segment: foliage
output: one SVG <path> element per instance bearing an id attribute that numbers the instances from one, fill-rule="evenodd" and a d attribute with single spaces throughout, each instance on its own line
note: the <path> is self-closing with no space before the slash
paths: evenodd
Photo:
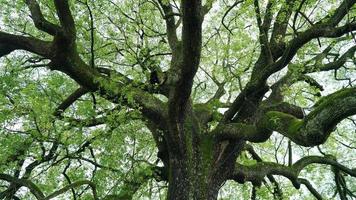
<path id="1" fill-rule="evenodd" d="M 322 197 L 329 199 L 355 198 L 355 144 L 355 94 L 347 93 L 340 98 L 335 94 L 344 88 L 354 88 L 355 74 L 355 0 L 338 1 L 212 0 L 203 1 L 199 16 L 203 18 L 202 35 L 197 37 L 195 32 L 199 27 L 188 28 L 186 17 L 190 11 L 183 11 L 187 1 L 159 0 L 118 1 L 68 0 L 70 11 L 66 16 L 73 16 L 75 27 L 60 17 L 59 0 L 28 0 L 20 1 L 0 0 L 0 147 L 0 199 L 15 196 L 20 199 L 36 199 L 30 187 L 15 182 L 30 180 L 46 197 L 59 190 L 58 199 L 145 199 L 166 199 L 173 180 L 172 158 L 176 155 L 175 148 L 184 151 L 188 165 L 198 169 L 205 167 L 198 173 L 193 170 L 187 172 L 194 181 L 191 187 L 208 188 L 209 175 L 213 173 L 209 166 L 230 159 L 225 150 L 236 144 L 229 154 L 237 157 L 232 164 L 237 170 L 219 184 L 219 199 L 280 199 L 280 192 L 285 199 L 309 199 L 318 198 L 304 183 L 299 190 L 295 183 L 306 178 Z M 313 124 L 310 113 L 318 119 L 331 118 L 323 110 L 334 111 L 336 127 L 327 127 L 323 133 L 327 140 L 320 144 L 314 141 L 309 124 Z M 303 166 L 300 171 L 293 168 L 298 161 L 311 155 L 316 155 L 329 160 L 325 163 L 319 161 Z M 299 121 L 296 138 L 284 133 L 284 128 L 292 128 L 288 121 Z M 26 47 L 28 38 L 37 38 L 45 41 L 39 49 Z M 289 169 L 294 177 L 272 170 L 276 163 Z M 46 26 L 43 20 L 60 28 L 53 34 L 38 27 Z M 35 11 L 30 8 L 40 8 L 43 22 L 35 25 Z M 159 71 L 158 82 L 152 83 L 152 74 Z M 27 36 L 18 46 L 15 36 Z M 350 5 L 343 14 L 338 8 L 344 4 Z M 330 26 L 339 11 L 342 19 Z M 267 119 L 268 124 L 260 122 L 277 112 L 277 117 Z M 243 171 L 244 167 L 258 170 L 250 173 Z M 241 182 L 238 172 L 247 176 Z M 275 106 L 282 104 L 290 106 L 286 109 Z M 253 152 L 246 149 L 247 144 L 253 146 Z M 71 185 L 84 180 L 89 181 L 75 186 Z M 194 44 L 195 48 L 186 48 L 187 44 Z M 234 126 L 246 128 L 242 132 Z M 174 143 L 175 135 L 181 143 Z M 14 177 L 10 182 L 5 175 Z M 300 136 L 311 142 L 306 144 Z M 331 159 L 338 164 L 329 164 Z M 340 114 L 334 104 L 339 105 Z M 267 84 L 267 90 L 260 93 Z M 74 186 L 61 193 L 68 186 Z M 74 27 L 75 34 L 69 31 Z M 346 31 L 339 35 L 337 31 Z"/>

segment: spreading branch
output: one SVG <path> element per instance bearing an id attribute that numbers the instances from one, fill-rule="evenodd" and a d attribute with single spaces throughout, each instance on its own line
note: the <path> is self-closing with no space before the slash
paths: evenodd
<path id="1" fill-rule="evenodd" d="M 356 95 L 355 97 L 356 88 L 346 88 L 322 98 L 315 106 L 314 110 L 303 119 L 303 113 L 292 106 L 289 114 L 283 103 L 280 111 L 276 111 L 279 107 L 272 106 L 270 109 L 275 111 L 267 111 L 256 124 L 234 123 L 229 123 L 219 126 L 214 131 L 219 138 L 226 139 L 241 139 L 253 142 L 264 142 L 271 136 L 272 131 L 276 131 L 287 137 L 297 144 L 304 146 L 315 146 L 324 143 L 340 121 L 352 115 L 356 114 Z M 294 116 L 294 114 L 300 113 L 301 116 Z"/>
<path id="2" fill-rule="evenodd" d="M 262 122 L 262 127 L 279 132 L 290 139 L 297 144 L 304 146 L 315 146 L 324 143 L 340 121 L 352 115 L 356 114 L 356 98 L 355 94 L 356 90 L 355 88 L 346 88 L 322 98 L 315 106 L 314 110 L 303 119 L 299 119 L 291 115 L 280 112 L 273 111 L 267 112 Z"/>
<path id="3" fill-rule="evenodd" d="M 81 87 L 76 90 L 61 103 L 56 109 L 54 113 L 55 116 L 59 116 L 70 106 L 77 100 L 82 96 L 88 92 L 88 90 L 82 87 Z"/>
<path id="4" fill-rule="evenodd" d="M 317 63 L 316 66 L 312 67 L 305 66 L 304 73 L 310 73 L 318 71 L 326 71 L 335 70 L 341 68 L 347 61 L 347 60 L 351 59 L 355 57 L 356 47 L 356 46 L 354 46 L 350 48 L 342 55 L 336 60 L 332 62 L 325 64 L 321 64 Z"/>
<path id="5" fill-rule="evenodd" d="M 62 188 L 56 191 L 44 198 L 42 199 L 47 200 L 52 199 L 68 191 L 69 190 L 85 185 L 89 185 L 92 190 L 94 200 L 99 200 L 98 195 L 97 197 L 96 186 L 93 182 L 86 180 L 80 180 L 82 181 L 77 181 Z"/>
<path id="6" fill-rule="evenodd" d="M 351 176 L 356 177 L 356 171 L 348 168 L 339 163 L 333 159 L 328 157 L 312 156 L 309 156 L 302 158 L 296 162 L 291 166 L 285 166 L 280 164 L 269 162 L 257 162 L 256 164 L 248 166 L 237 164 L 234 173 L 230 178 L 240 183 L 244 183 L 248 181 L 253 183 L 255 185 L 260 185 L 262 182 L 265 176 L 270 175 L 280 175 L 285 177 L 289 179 L 298 190 L 300 188 L 300 184 L 298 177 L 301 171 L 306 167 L 312 164 L 323 164 L 332 166 L 347 174 Z"/>
<path id="7" fill-rule="evenodd" d="M 344 0 L 336 10 L 333 15 L 324 18 L 307 30 L 299 34 L 293 39 L 289 41 L 280 58 L 275 62 L 268 64 L 267 67 L 262 57 L 259 58 L 253 70 L 250 81 L 234 101 L 231 106 L 224 114 L 224 116 L 221 122 L 224 123 L 231 121 L 240 111 L 243 107 L 246 113 L 252 112 L 246 108 L 247 104 L 242 103 L 247 101 L 252 102 L 258 102 L 250 105 L 250 107 L 257 107 L 263 96 L 268 90 L 266 87 L 266 81 L 271 75 L 287 66 L 296 54 L 299 49 L 312 40 L 320 37 L 335 38 L 356 30 L 356 23 L 354 22 L 346 24 L 342 26 L 336 27 L 339 23 L 352 7 L 355 4 L 356 0 Z"/>
<path id="8" fill-rule="evenodd" d="M 57 12 L 57 15 L 59 19 L 61 26 L 64 31 L 66 35 L 66 37 L 70 38 L 73 40 L 75 40 L 76 35 L 76 31 L 75 24 L 72 14 L 69 7 L 69 3 L 68 0 L 54 0 L 55 7 Z"/>
<path id="9" fill-rule="evenodd" d="M 39 5 L 37 1 L 35 0 L 26 0 L 26 3 L 31 13 L 31 16 L 36 28 L 45 32 L 49 34 L 54 36 L 58 31 L 59 33 L 60 28 L 59 26 L 50 22 L 45 19 L 42 13 Z"/>
<path id="10" fill-rule="evenodd" d="M 18 185 L 22 186 L 27 187 L 34 196 L 39 200 L 44 200 L 45 197 L 42 191 L 32 182 L 28 180 L 24 179 L 18 179 L 9 175 L 5 174 L 0 174 L 0 179 L 8 182 L 15 183 Z"/>
<path id="11" fill-rule="evenodd" d="M 0 57 L 4 56 L 10 53 L 15 50 L 25 50 L 38 55 L 42 56 L 46 58 L 50 58 L 52 53 L 51 50 L 51 42 L 49 42 L 37 39 L 32 37 L 28 37 L 16 35 L 5 33 L 0 31 Z"/>

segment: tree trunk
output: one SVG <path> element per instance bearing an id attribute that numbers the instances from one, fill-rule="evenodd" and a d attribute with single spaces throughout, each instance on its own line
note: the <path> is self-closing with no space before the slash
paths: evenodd
<path id="1" fill-rule="evenodd" d="M 184 163 L 186 161 L 176 161 L 178 162 L 171 170 L 172 173 L 169 181 L 168 198 L 166 199 L 173 200 L 189 200 L 193 199 L 200 200 L 213 200 L 217 199 L 218 192 L 221 185 L 221 181 L 213 180 L 212 179 L 211 175 L 207 174 L 199 173 L 192 173 L 193 170 Z M 211 169 L 203 169 L 210 173 L 214 170 Z"/>
<path id="2" fill-rule="evenodd" d="M 218 196 L 218 192 L 222 185 L 227 179 L 233 171 L 235 161 L 238 153 L 241 149 L 235 146 L 243 146 L 243 144 L 231 143 L 224 141 L 217 141 L 213 138 L 206 139 L 207 135 L 205 135 L 195 144 L 191 146 L 194 153 L 190 156 L 175 157 L 171 156 L 170 160 L 168 197 L 166 199 L 171 200 L 216 200 Z"/>

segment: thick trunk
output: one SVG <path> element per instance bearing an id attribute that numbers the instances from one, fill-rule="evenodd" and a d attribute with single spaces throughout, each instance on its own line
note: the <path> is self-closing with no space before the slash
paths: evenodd
<path id="1" fill-rule="evenodd" d="M 219 189 L 233 170 L 236 158 L 241 149 L 242 148 L 235 148 L 244 145 L 241 143 L 233 143 L 216 141 L 212 138 L 208 139 L 204 138 L 193 147 L 193 157 L 170 158 L 169 182 L 168 195 L 167 200 L 216 200 L 218 195 Z"/>
<path id="2" fill-rule="evenodd" d="M 185 161 L 177 161 L 174 166 L 171 170 L 171 176 L 169 182 L 168 196 L 167 200 L 213 200 L 217 199 L 218 192 L 221 184 L 221 180 L 213 180 L 210 174 L 213 172 L 213 169 L 203 169 L 209 172 L 209 174 L 203 174 L 203 172 L 199 173 L 193 173 L 191 168 L 186 166 Z M 174 162 L 170 163 L 173 164 Z"/>

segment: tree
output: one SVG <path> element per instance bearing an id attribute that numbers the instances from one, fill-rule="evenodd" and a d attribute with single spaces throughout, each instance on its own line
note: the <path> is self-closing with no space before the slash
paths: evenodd
<path id="1" fill-rule="evenodd" d="M 349 84 L 320 98 L 323 85 L 314 75 L 333 70 L 337 80 L 340 72 L 347 78 L 355 67 L 355 37 L 356 23 L 355 0 L 317 2 L 304 0 L 266 1 L 251 0 L 233 1 L 194 0 L 168 1 L 164 0 L 108 1 L 57 0 L 49 1 L 24 0 L 16 2 L 1 0 L 0 58 L 2 56 L 1 107 L 1 143 L 4 150 L 1 154 L 1 178 L 5 188 L 0 194 L 1 199 L 22 198 L 50 199 L 68 193 L 66 198 L 130 199 L 149 178 L 168 183 L 167 199 L 217 199 L 220 188 L 228 179 L 243 184 L 252 183 L 251 198 L 255 199 L 262 184 L 271 185 L 274 198 L 282 199 L 284 194 L 275 175 L 287 178 L 297 190 L 304 184 L 316 199 L 324 198 L 300 173 L 314 163 L 329 166 L 335 177 L 336 192 L 341 200 L 356 196 L 347 185 L 352 184 L 347 177 L 356 177 L 355 166 L 341 164 L 336 157 L 323 152 L 320 148 L 337 130 L 336 125 L 356 114 L 356 88 L 352 86 L 352 78 L 347 79 Z M 276 148 L 277 144 L 270 141 L 274 133 L 289 139 L 288 146 L 289 164 L 283 164 L 272 161 L 255 149 L 260 144 L 269 143 Z M 312 155 L 294 153 L 298 147 L 319 147 L 320 153 Z M 130 166 L 117 163 L 121 160 L 129 160 Z M 289 90 L 300 83 L 304 88 Z M 294 103 L 290 97 L 301 94 Z M 150 154 L 157 152 L 157 160 L 153 159 Z M 136 148 L 147 151 L 138 155 Z M 154 148 L 150 146 L 150 136 L 154 142 Z M 302 89 L 312 94 L 302 93 Z M 124 176 L 128 169 L 132 170 Z"/>

